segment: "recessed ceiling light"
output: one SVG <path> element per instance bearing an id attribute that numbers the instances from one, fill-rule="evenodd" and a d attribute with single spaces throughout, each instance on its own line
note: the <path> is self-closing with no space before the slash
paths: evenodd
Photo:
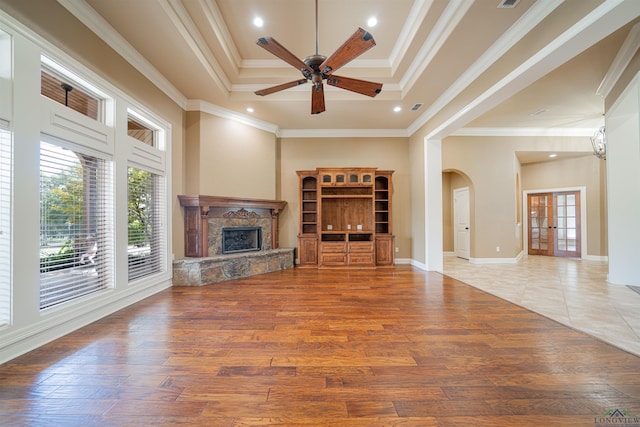
<path id="1" fill-rule="evenodd" d="M 373 17 L 370 17 L 367 22 L 368 27 L 375 27 L 377 24 L 377 18 Z"/>
<path id="2" fill-rule="evenodd" d="M 399 106 L 395 106 L 397 107 L 394 107 L 393 111 L 395 112 L 399 112 L 403 109 Z"/>
<path id="3" fill-rule="evenodd" d="M 250 107 L 246 108 L 246 111 L 250 113 L 252 113 L 256 110 L 253 109 L 255 108 Z"/>
<path id="4" fill-rule="evenodd" d="M 558 156 L 556 153 L 551 153 L 553 154 L 549 154 L 548 157 L 550 158 L 554 158 Z"/>
<path id="5" fill-rule="evenodd" d="M 255 17 L 253 21 L 254 26 L 258 27 L 262 27 L 264 25 L 264 21 L 263 20 L 261 17 Z"/>

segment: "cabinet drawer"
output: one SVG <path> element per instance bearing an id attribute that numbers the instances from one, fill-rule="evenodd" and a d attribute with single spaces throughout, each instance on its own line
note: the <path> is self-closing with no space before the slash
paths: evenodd
<path id="1" fill-rule="evenodd" d="M 350 253 L 348 257 L 348 264 L 354 266 L 375 266 L 374 257 L 374 253 Z"/>
<path id="2" fill-rule="evenodd" d="M 347 254 L 331 253 L 322 253 L 321 264 L 324 266 L 347 266 Z"/>
<path id="3" fill-rule="evenodd" d="M 324 253 L 346 253 L 347 251 L 347 244 L 344 242 L 325 242 L 321 243 L 321 251 Z"/>
<path id="4" fill-rule="evenodd" d="M 374 250 L 374 243 L 372 242 L 350 242 L 348 245 L 348 252 L 352 254 L 355 253 L 368 253 L 373 254 Z"/>

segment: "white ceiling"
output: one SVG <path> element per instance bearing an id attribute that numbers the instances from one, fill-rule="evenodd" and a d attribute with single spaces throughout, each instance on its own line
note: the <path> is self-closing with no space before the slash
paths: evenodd
<path id="1" fill-rule="evenodd" d="M 302 78 L 300 72 L 255 44 L 258 37 L 271 36 L 301 59 L 315 53 L 315 0 L 57 0 L 185 108 L 211 111 L 275 130 L 281 135 L 325 134 L 397 136 L 410 135 L 423 125 L 433 136 L 445 136 L 463 128 L 549 128 L 594 129 L 603 124 L 604 98 L 595 92 L 616 75 L 616 57 L 640 15 L 640 0 L 521 0 L 514 9 L 498 8 L 498 0 L 318 0 L 318 53 L 329 56 L 360 26 L 373 34 L 377 45 L 339 70 L 339 75 L 384 83 L 382 91 L 375 99 L 325 85 L 326 112 L 310 115 L 311 83 L 260 98 L 253 91 Z M 369 16 L 376 16 L 379 24 L 371 29 L 365 25 Z M 265 25 L 258 29 L 251 23 L 256 15 L 263 18 Z M 638 47 L 634 38 L 631 48 L 621 50 L 630 58 Z M 417 112 L 409 109 L 416 103 L 424 104 Z M 400 113 L 393 112 L 395 106 L 403 107 Z"/>

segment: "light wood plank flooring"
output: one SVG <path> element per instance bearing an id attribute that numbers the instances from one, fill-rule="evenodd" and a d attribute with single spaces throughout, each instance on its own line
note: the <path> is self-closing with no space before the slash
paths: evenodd
<path id="1" fill-rule="evenodd" d="M 294 269 L 201 287 L 170 289 L 0 366 L 0 426 L 267 426 L 594 426 L 608 411 L 618 409 L 640 416 L 640 358 L 562 324 L 438 273 L 428 273 L 406 266 L 391 269 L 358 271 Z"/>

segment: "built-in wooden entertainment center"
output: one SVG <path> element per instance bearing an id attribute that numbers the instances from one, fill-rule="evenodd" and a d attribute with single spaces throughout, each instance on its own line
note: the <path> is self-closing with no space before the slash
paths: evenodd
<path id="1" fill-rule="evenodd" d="M 385 171 L 374 168 L 318 168 L 315 170 L 297 171 L 299 179 L 299 211 L 298 260 L 300 267 L 341 268 L 349 267 L 362 268 L 369 268 L 381 266 L 392 266 L 394 262 L 394 238 L 391 225 L 392 203 L 392 171 Z"/>

